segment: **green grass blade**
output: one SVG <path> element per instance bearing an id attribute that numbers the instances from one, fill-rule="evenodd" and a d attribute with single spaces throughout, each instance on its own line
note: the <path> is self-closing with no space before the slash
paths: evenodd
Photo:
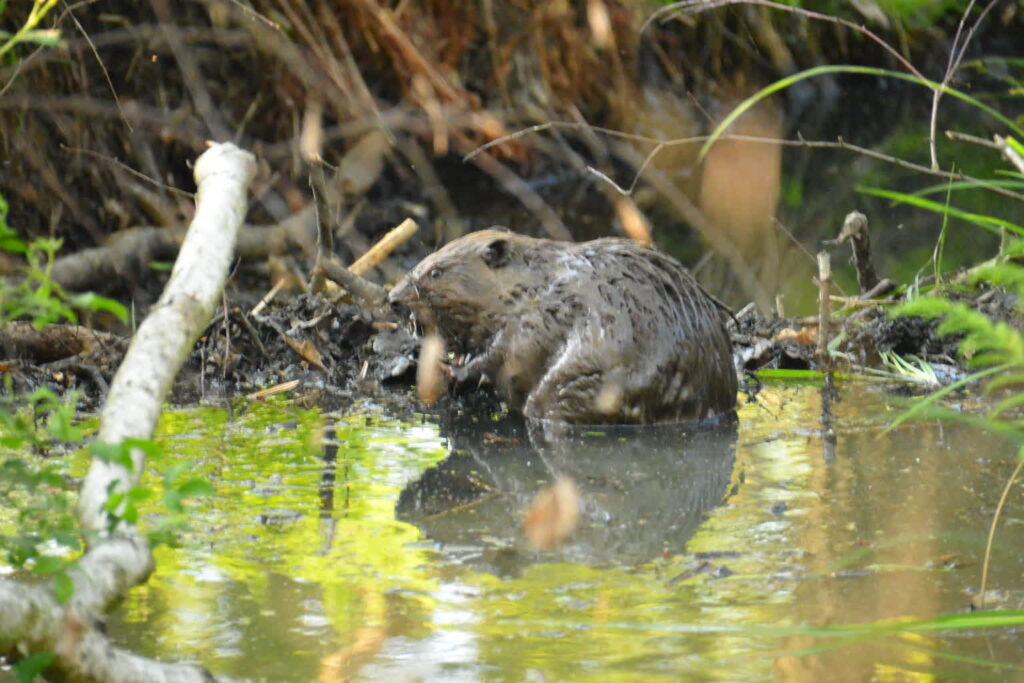
<path id="1" fill-rule="evenodd" d="M 712 132 L 699 151 L 699 159 L 703 159 L 712 146 L 740 116 L 766 97 L 782 90 L 802 80 L 828 74 L 845 73 L 890 77 L 915 83 L 965 101 L 996 119 L 1019 137 L 1024 138 L 1024 130 L 1011 120 L 993 108 L 967 94 L 945 85 L 909 74 L 880 68 L 846 65 L 825 65 L 802 71 L 768 85 L 736 106 Z"/>
<path id="2" fill-rule="evenodd" d="M 1008 221 L 966 211 L 921 197 L 916 195 L 876 188 L 858 187 L 858 192 L 892 200 L 939 213 L 944 215 L 958 218 L 979 226 L 996 234 L 1000 234 L 1000 229 L 1004 227 L 1019 235 L 1024 235 L 1024 228 Z"/>
<path id="3" fill-rule="evenodd" d="M 912 194 L 920 196 L 935 194 L 949 190 L 955 191 L 979 189 L 984 190 L 990 187 L 995 187 L 1014 190 L 1024 190 L 1024 181 L 1018 180 L 1008 180 L 989 179 L 981 181 L 959 181 L 933 185 L 917 190 Z"/>
<path id="4" fill-rule="evenodd" d="M 881 433 L 887 433 L 908 420 L 921 415 L 939 400 L 956 390 L 970 383 L 1006 370 L 1014 366 L 1011 362 L 977 372 L 947 386 L 925 397 L 916 403 L 909 409 L 894 419 Z"/>

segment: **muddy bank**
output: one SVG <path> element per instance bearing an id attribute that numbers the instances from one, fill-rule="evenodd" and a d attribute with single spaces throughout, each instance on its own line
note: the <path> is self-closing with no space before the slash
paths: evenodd
<path id="1" fill-rule="evenodd" d="M 426 408 L 416 396 L 414 385 L 421 338 L 405 307 L 361 308 L 353 303 L 333 303 L 316 295 L 278 296 L 260 305 L 258 292 L 230 291 L 195 347 L 175 385 L 172 401 L 179 404 L 271 395 L 279 390 L 310 404 L 340 406 L 371 396 L 405 413 Z M 743 391 L 755 393 L 759 384 L 752 374 L 764 369 L 803 369 L 861 373 L 865 367 L 879 367 L 881 352 L 916 356 L 934 365 L 949 382 L 961 375 L 965 367 L 956 354 L 959 337 L 936 335 L 937 322 L 914 318 L 891 318 L 886 310 L 887 306 L 850 300 L 851 308 L 832 318 L 832 338 L 838 337 L 826 367 L 816 354 L 819 319 L 815 316 L 796 318 L 761 314 L 750 304 L 727 321 L 736 367 L 744 378 Z M 100 405 L 127 345 L 128 338 L 79 326 L 55 325 L 40 333 L 27 324 L 0 326 L 0 348 L 8 400 L 45 385 L 62 395 L 74 390 L 82 409 L 94 409 Z M 987 289 L 971 294 L 956 291 L 954 297 L 996 320 L 1022 327 L 1013 296 L 1001 289 Z M 442 392 L 441 407 L 484 415 L 502 408 L 489 384 Z"/>

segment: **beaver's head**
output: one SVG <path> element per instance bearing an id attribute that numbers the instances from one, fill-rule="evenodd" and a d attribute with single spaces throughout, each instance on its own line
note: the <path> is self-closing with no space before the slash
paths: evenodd
<path id="1" fill-rule="evenodd" d="M 391 303 L 407 305 L 428 331 L 438 331 L 453 350 L 463 352 L 478 351 L 518 311 L 525 285 L 543 275 L 530 269 L 528 259 L 524 259 L 524 251 L 536 240 L 502 230 L 490 229 L 469 234 L 453 241 L 424 259 L 393 288 L 388 296 Z"/>

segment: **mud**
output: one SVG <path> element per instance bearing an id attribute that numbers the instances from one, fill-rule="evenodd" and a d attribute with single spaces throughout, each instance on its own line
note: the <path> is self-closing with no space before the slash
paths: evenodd
<path id="1" fill-rule="evenodd" d="M 298 382 L 285 390 L 303 404 L 337 407 L 369 397 L 402 413 L 434 410 L 483 418 L 504 410 L 501 402 L 489 385 L 452 387 L 433 407 L 420 404 L 413 389 L 420 338 L 410 319 L 394 310 L 363 311 L 351 304 L 336 305 L 307 294 L 271 301 L 262 312 L 252 314 L 253 301 L 259 301 L 259 292 L 234 292 L 227 298 L 227 313 L 222 306 L 197 342 L 174 386 L 171 401 L 177 405 L 251 397 L 274 386 Z M 938 336 L 937 322 L 914 318 L 891 318 L 881 306 L 870 306 L 833 321 L 834 333 L 843 335 L 833 358 L 833 370 L 854 373 L 879 365 L 880 351 L 917 356 L 940 367 L 967 370 L 956 352 L 959 336 Z M 65 358 L 34 358 L 30 352 L 9 353 L 0 361 L 4 382 L 0 395 L 6 402 L 44 386 L 63 396 L 75 395 L 80 410 L 98 410 L 127 346 L 127 337 L 111 342 L 108 334 L 105 342 L 83 351 L 71 346 Z M 746 378 L 746 391 L 757 390 L 752 373 L 767 369 L 823 369 L 815 357 L 817 321 L 807 318 L 779 318 L 745 310 L 728 323 L 736 364 Z M 1014 297 L 1001 289 L 988 289 L 974 295 L 959 294 L 959 299 L 982 313 L 1020 328 L 1024 323 L 1014 306 Z"/>

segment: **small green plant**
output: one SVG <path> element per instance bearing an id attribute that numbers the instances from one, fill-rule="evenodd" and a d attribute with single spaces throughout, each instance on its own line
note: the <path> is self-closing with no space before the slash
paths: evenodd
<path id="1" fill-rule="evenodd" d="M 77 322 L 76 309 L 111 312 L 123 322 L 127 320 L 127 309 L 117 301 L 91 293 L 69 295 L 53 278 L 53 266 L 55 254 L 61 245 L 61 241 L 47 238 L 38 239 L 26 245 L 18 239 L 16 234 L 4 224 L 0 224 L 0 247 L 10 252 L 25 254 L 26 262 L 21 279 L 14 282 L 0 281 L 0 321 L 29 318 L 38 329 L 61 320 Z"/>
<path id="2" fill-rule="evenodd" d="M 27 569 L 38 575 L 53 577 L 55 593 L 61 601 L 70 597 L 73 587 L 67 573 L 87 540 L 78 522 L 74 507 L 75 485 L 68 477 L 62 460 L 52 456 L 57 449 L 72 450 L 80 446 L 85 432 L 75 424 L 74 395 L 63 400 L 48 388 L 41 388 L 31 394 L 20 409 L 0 404 L 0 509 L 18 511 L 14 518 L 0 520 L 0 549 L 8 566 Z M 211 494 L 213 489 L 206 481 L 185 476 L 191 467 L 186 463 L 168 464 L 163 475 L 162 497 L 167 513 L 156 517 L 146 533 L 152 545 L 174 544 L 177 534 L 187 529 L 185 500 Z M 124 491 L 114 492 L 108 498 L 106 508 L 110 529 L 122 522 L 138 524 L 140 504 L 158 493 L 150 486 L 138 485 Z M 90 444 L 89 451 L 92 456 L 132 468 L 131 450 L 143 450 L 151 461 L 160 461 L 163 450 L 153 441 L 127 439 L 119 444 Z M 29 452 L 35 453 L 34 458 L 21 455 Z"/>
<path id="3" fill-rule="evenodd" d="M 1008 437 L 1020 446 L 1024 446 L 1024 419 L 1014 414 L 1024 403 L 1024 334 L 1006 322 L 997 322 L 962 302 L 956 302 L 940 295 L 918 296 L 894 308 L 890 314 L 894 316 L 917 316 L 929 319 L 942 319 L 935 331 L 940 335 L 957 334 L 962 335 L 958 350 L 969 365 L 977 370 L 969 376 L 922 399 L 891 423 L 890 428 L 914 417 L 934 417 L 972 423 Z M 964 282 L 973 285 L 985 283 L 991 286 L 1004 286 L 1017 294 L 1017 312 L 1024 311 L 1024 267 L 1010 259 L 1024 252 L 1024 239 L 1017 239 L 1010 243 L 996 262 L 980 266 L 968 272 Z M 946 410 L 938 406 L 938 401 L 961 387 L 985 380 L 985 392 L 991 395 L 1003 390 L 1007 394 L 996 402 L 986 415 L 980 416 Z"/>
<path id="4" fill-rule="evenodd" d="M 30 568 L 35 574 L 53 577 L 55 594 L 62 601 L 70 597 L 73 587 L 67 571 L 84 545 L 84 540 L 74 512 L 73 489 L 60 460 L 47 457 L 55 447 L 76 444 L 82 439 L 82 432 L 74 423 L 74 400 L 63 401 L 49 389 L 41 388 L 26 398 L 27 406 L 19 411 L 9 406 L 0 407 L 0 450 L 17 453 L 34 450 L 36 457 L 0 457 L 0 504 L 5 510 L 18 510 L 11 533 L 0 532 L 0 548 L 8 565 L 18 568 Z"/>
<path id="5" fill-rule="evenodd" d="M 4 41 L 0 46 L 0 59 L 18 44 L 28 42 L 50 47 L 58 45 L 60 41 L 60 32 L 52 29 L 37 29 L 39 22 L 57 5 L 57 0 L 33 0 L 33 4 L 22 26 L 13 35 L 0 30 L 0 40 Z M 0 0 L 0 15 L 2 15 L 7 6 L 7 0 Z"/>

